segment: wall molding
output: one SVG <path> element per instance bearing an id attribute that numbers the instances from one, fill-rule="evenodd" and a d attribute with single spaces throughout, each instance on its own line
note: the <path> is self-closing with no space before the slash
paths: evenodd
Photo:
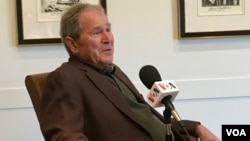
<path id="1" fill-rule="evenodd" d="M 227 98 L 250 97 L 249 91 L 248 89 L 250 82 L 250 77 L 233 77 L 231 78 L 225 78 L 217 79 L 219 78 L 209 79 L 199 79 L 179 80 L 175 80 L 176 85 L 179 87 L 180 91 L 176 98 L 176 100 L 187 100 L 202 99 L 221 98 L 219 99 Z M 14 87 L 12 88 L 0 88 L 0 109 L 25 108 L 32 108 L 33 106 L 27 91 L 25 87 Z M 148 90 L 142 83 L 138 81 L 139 82 L 134 82 L 135 85 L 141 93 L 145 96 L 147 95 L 148 91 Z"/>
<path id="2" fill-rule="evenodd" d="M 245 97 L 246 97 L 250 96 L 249 90 L 248 90 L 250 82 L 250 77 L 232 77 L 230 78 L 222 78 L 198 79 L 178 80 L 174 80 L 174 81 L 179 88 L 180 91 L 176 98 L 176 100 L 180 100 L 201 99 L 222 98 Z M 140 82 L 136 82 L 136 86 L 143 95 L 146 96 L 149 90 Z"/>
<path id="3" fill-rule="evenodd" d="M 7 109 L 18 108 L 22 108 L 33 107 L 33 106 L 31 102 L 30 98 L 25 87 L 14 87 L 12 88 L 0 88 L 0 109 Z"/>

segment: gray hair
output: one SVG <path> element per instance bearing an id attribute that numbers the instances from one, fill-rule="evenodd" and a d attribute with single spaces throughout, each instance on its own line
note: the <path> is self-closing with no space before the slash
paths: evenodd
<path id="1" fill-rule="evenodd" d="M 70 49 L 69 51 L 67 44 L 65 43 L 65 39 L 68 35 L 69 36 L 75 40 L 79 39 L 79 37 L 82 31 L 82 26 L 84 26 L 85 25 L 80 25 L 79 16 L 79 14 L 83 11 L 92 10 L 96 10 L 100 12 L 105 13 L 104 8 L 99 5 L 95 5 L 84 3 L 80 3 L 76 4 L 71 7 L 63 14 L 61 18 L 60 29 L 60 33 L 61 39 L 68 53 L 71 54 Z"/>

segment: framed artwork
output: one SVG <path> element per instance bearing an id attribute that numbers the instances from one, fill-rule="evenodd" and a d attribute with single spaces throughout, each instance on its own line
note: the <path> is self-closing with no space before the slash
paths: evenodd
<path id="1" fill-rule="evenodd" d="M 250 13 L 250 0 L 178 0 L 179 24 L 179 39 L 188 38 L 213 38 L 217 37 L 238 36 L 243 36 L 250 35 L 250 15 L 247 13 Z"/>
<path id="2" fill-rule="evenodd" d="M 61 16 L 64 11 L 74 4 L 79 3 L 83 3 L 98 4 L 102 6 L 106 11 L 106 0 L 16 0 L 17 16 L 18 38 L 18 44 L 20 45 L 31 44 L 52 44 L 61 43 L 60 34 L 59 36 L 60 18 Z"/>

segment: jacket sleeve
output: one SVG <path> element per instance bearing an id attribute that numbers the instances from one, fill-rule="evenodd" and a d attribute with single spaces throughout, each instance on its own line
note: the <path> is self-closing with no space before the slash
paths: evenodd
<path id="1" fill-rule="evenodd" d="M 78 141 L 88 141 L 87 137 L 83 133 L 84 119 L 82 114 L 84 109 L 83 107 L 82 100 L 80 93 L 76 91 L 71 91 L 76 89 L 77 85 L 73 82 L 70 82 L 71 79 L 61 73 L 53 72 L 48 76 L 48 80 L 46 85 L 44 91 L 41 103 L 41 119 L 40 124 L 42 132 L 46 141 L 67 141 L 71 140 Z"/>

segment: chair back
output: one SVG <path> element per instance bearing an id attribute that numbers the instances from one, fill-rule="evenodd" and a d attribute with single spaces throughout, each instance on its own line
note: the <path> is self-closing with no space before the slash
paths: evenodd
<path id="1" fill-rule="evenodd" d="M 39 122 L 40 122 L 40 107 L 41 99 L 48 74 L 49 74 L 47 71 L 46 73 L 42 73 L 36 74 L 27 75 L 25 78 L 25 85 L 30 97 L 36 114 Z"/>

